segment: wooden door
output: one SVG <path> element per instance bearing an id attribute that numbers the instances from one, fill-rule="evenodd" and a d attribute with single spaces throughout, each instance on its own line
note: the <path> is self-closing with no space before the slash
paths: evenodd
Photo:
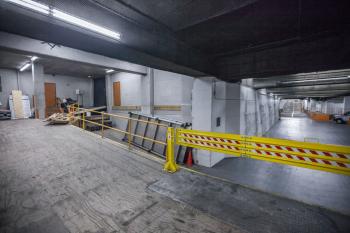
<path id="1" fill-rule="evenodd" d="M 114 106 L 121 106 L 121 99 L 120 86 L 120 82 L 118 81 L 119 82 L 114 82 L 113 85 L 113 90 L 114 102 Z"/>
<path id="2" fill-rule="evenodd" d="M 54 83 L 45 83 L 45 113 L 46 117 L 47 117 L 53 113 L 53 112 L 57 111 L 56 100 L 56 84 Z"/>

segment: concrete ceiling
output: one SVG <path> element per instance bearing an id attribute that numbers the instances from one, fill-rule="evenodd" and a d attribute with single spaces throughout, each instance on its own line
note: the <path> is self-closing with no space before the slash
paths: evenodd
<path id="1" fill-rule="evenodd" d="M 101 67 L 75 62 L 69 61 L 62 59 L 55 58 L 49 57 L 39 57 L 36 63 L 43 65 L 45 74 L 51 74 L 64 75 L 76 77 L 82 77 L 86 78 L 90 76 L 93 78 L 104 77 L 105 75 L 105 70 L 109 67 Z M 30 62 L 30 58 L 34 55 L 32 54 L 25 54 L 17 53 L 9 51 L 0 50 L 0 68 L 10 69 L 14 69 L 18 70 L 26 64 Z M 30 71 L 31 69 L 30 67 L 25 71 Z"/>
<path id="2" fill-rule="evenodd" d="M 4 1 L 0 1 L 0 30 L 95 53 L 152 67 L 194 76 L 212 75 L 224 80 L 233 82 L 245 78 L 257 78 L 298 73 L 350 68 L 350 17 L 348 0 L 290 0 L 286 1 L 272 0 L 151 0 L 144 1 L 134 0 L 88 0 L 82 1 L 60 0 L 37 0 L 74 15 L 122 33 L 122 41 L 116 42 L 79 28 L 20 8 Z"/>
<path id="3" fill-rule="evenodd" d="M 323 72 L 318 72 L 306 73 L 291 75 L 283 76 L 279 76 L 267 78 L 255 79 L 251 80 L 250 85 L 256 89 L 266 89 L 267 94 L 273 94 L 281 98 L 305 98 L 309 97 L 318 98 L 332 98 L 346 95 L 350 95 L 350 69 L 345 70 L 338 70 Z"/>

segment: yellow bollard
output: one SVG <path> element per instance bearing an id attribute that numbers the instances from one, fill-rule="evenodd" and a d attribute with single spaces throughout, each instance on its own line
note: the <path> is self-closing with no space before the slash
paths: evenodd
<path id="1" fill-rule="evenodd" d="M 164 170 L 170 173 L 172 173 L 176 172 L 179 168 L 176 163 L 174 155 L 174 128 L 170 127 L 169 127 L 167 131 L 167 145 L 166 158 L 166 162 L 164 166 Z"/>
<path id="2" fill-rule="evenodd" d="M 101 112 L 102 120 L 102 129 L 101 136 L 103 139 L 104 135 L 104 112 Z"/>

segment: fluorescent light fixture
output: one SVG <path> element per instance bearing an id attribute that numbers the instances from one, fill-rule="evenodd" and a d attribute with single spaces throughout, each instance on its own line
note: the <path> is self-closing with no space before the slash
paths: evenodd
<path id="1" fill-rule="evenodd" d="M 4 0 L 6 1 L 20 6 L 25 7 L 30 9 L 47 15 L 51 15 L 55 18 L 59 19 L 66 22 L 103 35 L 113 39 L 120 40 L 121 38 L 121 34 L 117 32 L 110 30 L 106 28 L 87 21 L 83 19 L 73 16 L 57 9 L 51 8 L 51 10 L 49 6 L 30 0 Z"/>
<path id="2" fill-rule="evenodd" d="M 39 58 L 35 56 L 32 56 L 31 59 L 32 63 L 33 62 Z"/>
<path id="3" fill-rule="evenodd" d="M 107 72 L 105 73 L 111 73 L 115 71 L 113 69 L 109 69 L 105 71 Z"/>
<path id="4" fill-rule="evenodd" d="M 47 6 L 31 0 L 5 0 L 5 1 L 28 8 L 35 11 L 48 15 L 49 15 L 50 11 L 50 8 Z"/>
<path id="5" fill-rule="evenodd" d="M 30 65 L 30 63 L 26 63 L 23 67 L 20 68 L 20 72 L 21 72 L 27 69 Z"/>
<path id="6" fill-rule="evenodd" d="M 121 36 L 120 33 L 116 32 L 89 22 L 85 20 L 79 18 L 63 12 L 59 10 L 53 8 L 52 13 L 53 17 L 57 18 L 61 20 L 75 25 L 84 28 L 95 32 L 106 36 L 115 39 L 120 40 Z"/>
<path id="7" fill-rule="evenodd" d="M 349 79 L 350 77 L 350 76 L 346 76 L 348 77 L 341 77 L 331 78 L 317 79 L 301 80 L 289 81 L 281 82 L 281 84 L 285 84 L 298 83 L 313 82 L 322 81 L 320 82 L 325 81 L 341 80 Z"/>

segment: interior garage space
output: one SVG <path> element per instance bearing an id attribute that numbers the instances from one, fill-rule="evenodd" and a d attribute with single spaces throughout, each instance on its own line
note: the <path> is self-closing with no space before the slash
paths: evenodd
<path id="1" fill-rule="evenodd" d="M 344 0 L 292 0 L 285 2 L 274 0 L 180 0 L 176 1 L 98 0 L 77 1 L 61 0 L 2 0 L 0 4 L 0 233 L 100 233 L 129 232 L 286 233 L 350 233 L 350 32 L 349 2 Z"/>

